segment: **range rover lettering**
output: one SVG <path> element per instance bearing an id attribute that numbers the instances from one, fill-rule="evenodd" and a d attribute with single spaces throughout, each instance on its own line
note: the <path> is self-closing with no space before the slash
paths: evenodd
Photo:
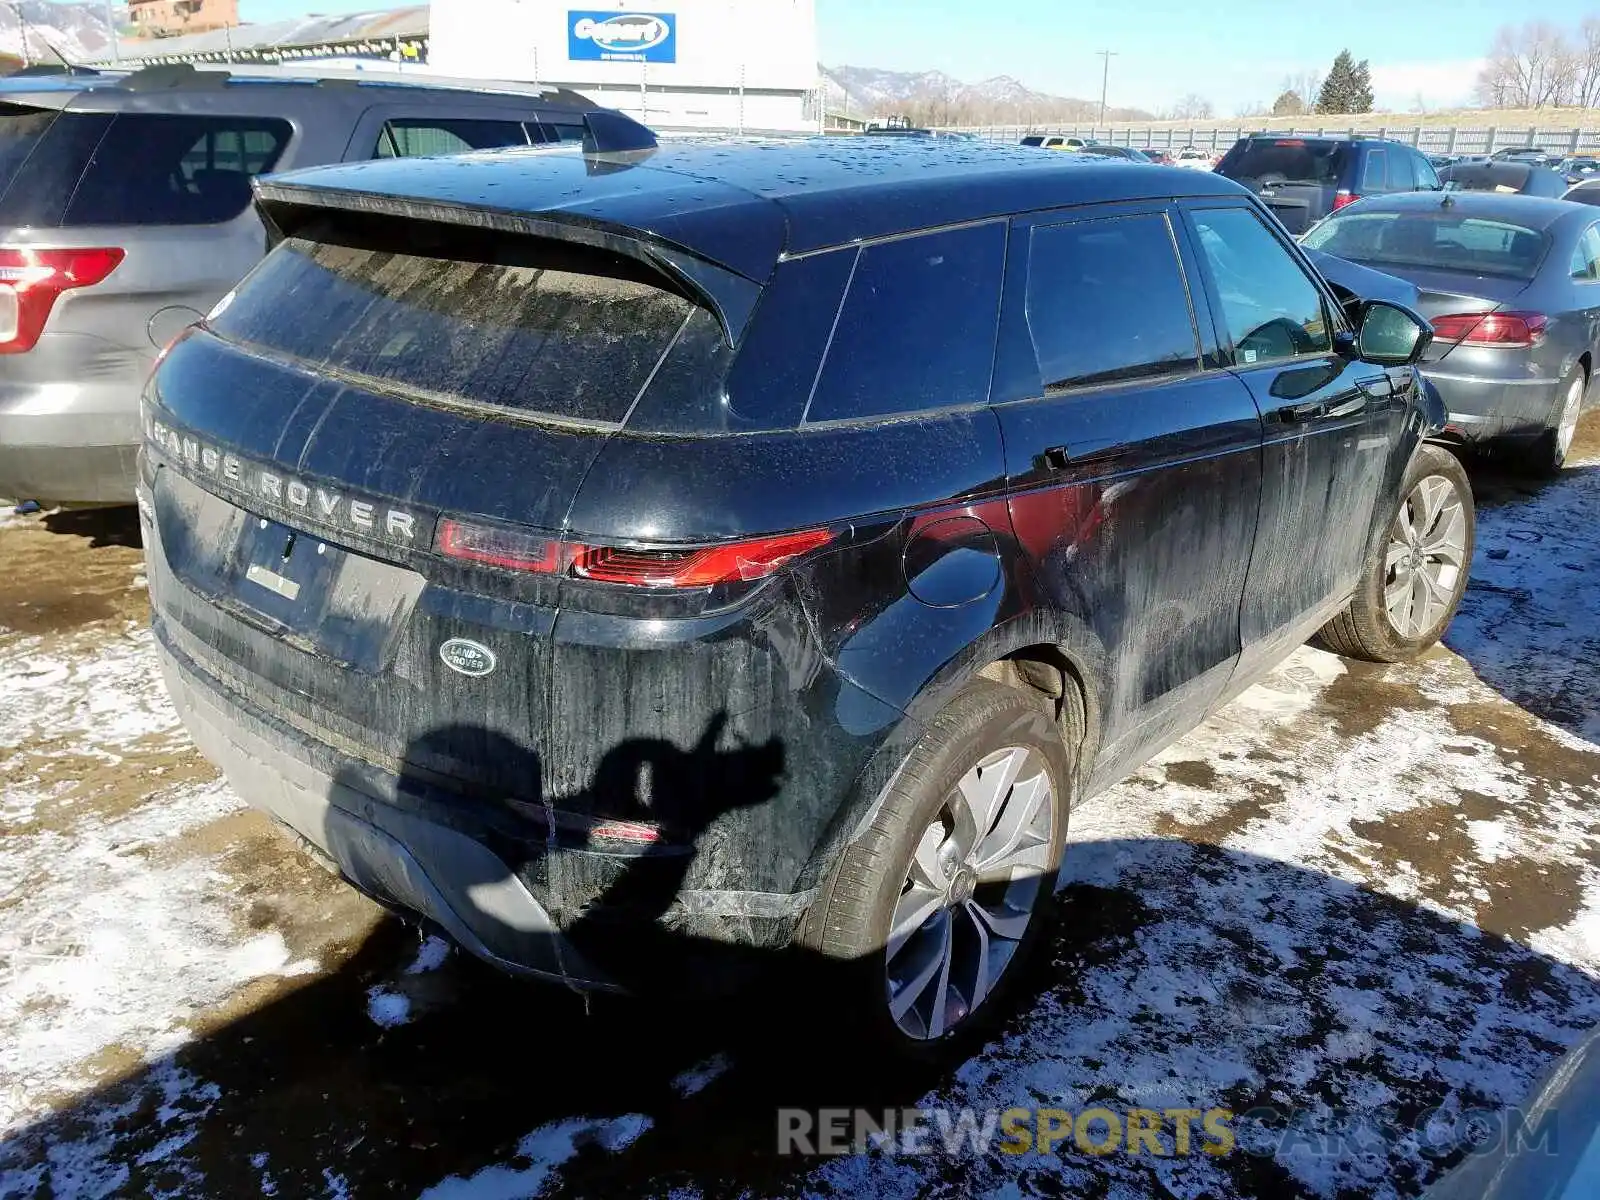
<path id="1" fill-rule="evenodd" d="M 879 1046 L 933 1054 L 983 1028 L 1045 922 L 1072 806 L 1123 777 L 1315 635 L 1337 652 L 1380 661 L 1409 659 L 1437 641 L 1463 593 L 1474 531 L 1471 495 L 1456 459 L 1428 441 L 1444 414 L 1413 368 L 1431 335 L 1403 306 L 1338 297 L 1257 198 L 1220 175 L 942 140 L 649 143 L 576 147 L 314 169 L 257 183 L 257 205 L 278 243 L 224 308 L 173 344 L 148 385 L 140 488 L 157 638 L 170 691 L 194 736 L 247 800 L 288 826 L 359 888 L 422 917 L 503 968 L 584 988 L 683 989 L 790 963 Z"/>

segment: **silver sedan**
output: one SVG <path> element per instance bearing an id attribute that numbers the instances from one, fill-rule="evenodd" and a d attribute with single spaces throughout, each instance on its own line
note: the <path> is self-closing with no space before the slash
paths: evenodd
<path id="1" fill-rule="evenodd" d="M 1439 391 L 1449 411 L 1448 432 L 1465 443 L 1494 444 L 1534 474 L 1553 474 L 1564 464 L 1600 355 L 1600 210 L 1566 201 L 1482 192 L 1447 191 L 1373 197 L 1343 208 L 1303 236 L 1308 248 L 1403 278 L 1418 287 L 1421 313 L 1433 323 L 1436 338 L 1420 369 Z"/>

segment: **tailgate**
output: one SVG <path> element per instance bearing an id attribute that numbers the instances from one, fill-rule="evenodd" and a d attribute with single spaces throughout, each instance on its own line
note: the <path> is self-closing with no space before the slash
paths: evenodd
<path id="1" fill-rule="evenodd" d="M 1326 214 L 1327 202 L 1324 189 L 1319 186 L 1305 186 L 1281 185 L 1276 187 L 1263 187 L 1259 193 L 1260 198 L 1291 234 L 1302 234 Z"/>
<path id="2" fill-rule="evenodd" d="M 245 356 L 201 334 L 181 342 L 164 363 L 146 417 L 145 489 L 152 520 L 147 555 L 157 630 L 168 647 L 242 704 L 286 723 L 303 736 L 393 772 L 402 764 L 499 794 L 536 794 L 538 781 L 521 778 L 513 761 L 482 753 L 489 733 L 535 749 L 546 730 L 548 637 L 555 618 L 555 580 L 515 576 L 441 559 L 431 551 L 441 511 L 513 512 L 555 529 L 604 438 L 525 426 L 495 426 L 348 387 L 308 384 L 288 367 Z M 440 648 L 460 638 L 489 650 L 495 669 L 485 677 L 464 674 L 446 662 Z M 181 417 L 161 401 L 182 391 Z"/>

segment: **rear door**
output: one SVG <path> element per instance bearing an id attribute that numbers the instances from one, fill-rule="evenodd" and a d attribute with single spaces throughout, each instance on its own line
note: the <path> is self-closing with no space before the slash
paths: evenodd
<path id="1" fill-rule="evenodd" d="M 1335 337 L 1344 327 L 1336 305 L 1288 239 L 1248 203 L 1197 201 L 1186 206 L 1186 215 L 1217 321 L 1216 332 L 1237 376 L 1249 389 L 1264 419 L 1261 519 L 1241 610 L 1242 676 L 1276 659 L 1319 627 L 1351 594 L 1366 553 L 1377 498 L 1403 428 L 1409 387 L 1398 390 L 1383 369 L 1353 361 L 1336 349 Z"/>
<path id="2" fill-rule="evenodd" d="M 1111 779 L 1193 723 L 1223 688 L 1239 655 L 1239 605 L 1255 530 L 1260 480 L 1260 422 L 1248 389 L 1223 369 L 1196 320 L 1195 303 L 1205 301 L 1184 270 L 1170 210 L 1160 204 L 1109 207 L 1019 221 L 1013 231 L 997 383 L 1014 533 L 1037 578 L 1039 601 L 1089 629 L 1107 652 L 1102 751 L 1096 777 Z"/>

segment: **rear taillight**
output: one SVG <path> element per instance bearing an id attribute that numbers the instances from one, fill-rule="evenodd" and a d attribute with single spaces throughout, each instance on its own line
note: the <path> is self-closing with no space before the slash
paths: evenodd
<path id="1" fill-rule="evenodd" d="M 638 587 L 690 589 L 763 579 L 790 560 L 826 545 L 834 536 L 829 530 L 811 530 L 712 546 L 689 548 L 615 548 L 549 540 L 532 533 L 447 519 L 440 522 L 436 545 L 442 555 L 505 569 L 559 575 Z"/>
<path id="2" fill-rule="evenodd" d="M 1485 313 L 1442 315 L 1431 320 L 1436 341 L 1485 348 L 1528 348 L 1540 341 L 1549 323 L 1546 315 L 1530 312 Z"/>
<path id="3" fill-rule="evenodd" d="M 58 296 L 67 290 L 95 285 L 103 281 L 122 262 L 125 252 L 121 248 L 43 249 L 0 247 L 0 353 L 22 353 L 35 347 Z"/>
<path id="4" fill-rule="evenodd" d="M 1353 193 L 1348 190 L 1341 189 L 1335 193 L 1332 205 L 1333 211 L 1337 211 L 1360 200 L 1361 196 Z"/>

